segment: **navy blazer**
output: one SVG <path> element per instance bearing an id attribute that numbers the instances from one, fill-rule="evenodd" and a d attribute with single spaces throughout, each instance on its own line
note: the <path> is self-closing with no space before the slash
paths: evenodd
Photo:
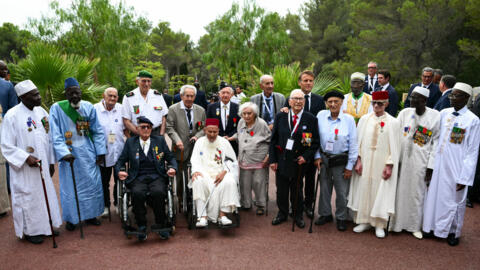
<path id="1" fill-rule="evenodd" d="M 173 98 L 171 98 L 173 97 L 167 94 L 162 94 L 163 97 L 168 108 L 173 104 L 172 101 Z"/>
<path id="2" fill-rule="evenodd" d="M 12 108 L 19 103 L 18 102 L 17 96 L 12 83 L 1 78 L 0 79 L 0 103 L 3 109 L 2 116 L 6 114 L 8 110 Z"/>
<path id="3" fill-rule="evenodd" d="M 220 105 L 221 101 L 219 101 L 208 105 L 207 109 L 206 118 L 217 118 L 220 123 L 219 127 L 220 131 L 219 132 L 219 136 L 226 136 L 230 137 L 234 135 L 237 131 L 237 126 L 239 122 L 240 118 L 238 114 L 239 105 L 233 102 L 230 102 L 230 108 L 227 121 L 227 126 L 225 130 L 222 125 L 221 116 L 221 110 Z M 217 109 L 219 113 L 217 114 Z"/>
<path id="4" fill-rule="evenodd" d="M 208 101 L 207 103 L 205 92 L 201 91 L 202 90 L 197 90 L 197 93 L 194 102 L 194 104 L 196 104 L 207 110 L 207 109 Z M 176 95 L 175 93 L 173 100 L 173 104 L 177 103 L 181 101 L 180 95 L 178 92 Z"/>
<path id="5" fill-rule="evenodd" d="M 388 90 L 389 100 L 389 106 L 384 110 L 391 115 L 391 116 L 396 117 L 398 111 L 399 105 L 399 99 L 398 94 L 394 88 L 390 83 L 389 85 L 386 89 L 387 92 Z M 383 88 L 380 86 L 375 91 L 379 91 Z"/>
<path id="6" fill-rule="evenodd" d="M 430 108 L 434 108 L 435 105 L 440 98 L 442 94 L 439 89 L 438 85 L 431 83 L 428 88 L 430 91 L 426 106 Z M 408 108 L 410 107 L 410 103 L 409 98 L 411 94 L 411 93 L 416 86 L 420 86 L 423 84 L 421 83 L 415 83 L 417 84 L 412 84 L 409 90 L 407 98 L 404 104 L 404 108 Z"/>
<path id="7" fill-rule="evenodd" d="M 363 89 L 363 93 L 364 92 L 371 95 L 373 91 L 379 87 L 380 87 L 380 84 L 378 82 L 378 77 L 377 75 L 377 79 L 374 84 L 374 88 L 373 89 L 369 89 L 369 84 L 368 79 L 369 81 L 369 76 L 368 73 L 365 77 L 365 84 Z"/>
<path id="8" fill-rule="evenodd" d="M 310 108 L 310 110 L 307 110 L 307 108 L 304 108 L 304 111 L 308 111 L 309 112 L 315 116 L 317 115 L 319 111 L 326 109 L 325 101 L 324 100 L 322 96 L 314 93 L 311 93 Z M 286 100 L 284 106 L 290 108 L 289 102 L 289 98 L 288 96 Z"/>
<path id="9" fill-rule="evenodd" d="M 434 108 L 435 110 L 440 111 L 446 108 L 447 108 L 451 107 L 450 100 L 448 97 L 448 96 L 452 91 L 452 89 L 448 89 L 439 99 L 435 105 Z"/>
<path id="10" fill-rule="evenodd" d="M 121 154 L 115 166 L 117 171 L 126 171 L 125 163 L 129 161 L 128 177 L 126 180 L 126 184 L 132 183 L 136 178 L 140 169 L 139 155 L 139 151 L 141 151 L 139 135 L 127 139 Z M 170 151 L 163 136 L 150 135 L 150 145 L 149 152 L 153 151 L 155 157 L 154 162 L 157 173 L 162 177 L 168 179 L 167 170 L 171 168 L 177 170 L 177 163 L 175 158 Z M 165 168 L 166 162 L 168 163 L 167 168 Z"/>
<path id="11" fill-rule="evenodd" d="M 319 147 L 320 143 L 317 118 L 311 113 L 304 111 L 302 114 L 297 130 L 293 135 L 294 144 L 292 150 L 287 150 L 285 149 L 288 139 L 290 138 L 291 132 L 288 118 L 290 114 L 281 112 L 276 114 L 273 127 L 271 141 L 269 151 L 269 164 L 278 163 L 277 173 L 282 174 L 288 177 L 294 177 L 298 172 L 298 166 L 296 159 L 301 156 L 309 163 L 313 162 L 315 153 L 316 153 Z M 311 141 L 309 145 L 303 142 L 304 140 L 304 134 L 311 134 Z"/>

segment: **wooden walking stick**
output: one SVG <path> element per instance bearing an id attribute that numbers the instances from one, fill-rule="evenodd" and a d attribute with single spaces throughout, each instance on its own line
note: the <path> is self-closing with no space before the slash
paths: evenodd
<path id="1" fill-rule="evenodd" d="M 41 159 L 38 163 L 40 170 L 40 172 L 42 183 L 44 194 L 46 204 L 49 220 L 50 227 L 52 236 L 53 248 L 57 248 L 57 246 L 55 238 L 55 234 L 53 228 L 51 215 L 48 198 L 46 189 L 45 182 L 43 175 L 42 164 Z"/>
<path id="2" fill-rule="evenodd" d="M 300 182 L 302 179 L 302 173 L 301 175 L 302 169 L 302 165 L 299 165 L 298 167 L 296 188 L 295 193 L 296 193 L 295 196 L 294 204 L 292 212 L 293 212 L 292 233 L 293 232 L 294 232 L 296 218 L 298 203 L 298 197 Z"/>
<path id="3" fill-rule="evenodd" d="M 73 159 L 70 163 L 71 172 L 72 176 L 74 191 L 76 203 L 77 208 L 77 212 L 79 221 L 80 235 L 82 239 L 84 238 L 82 222 L 81 217 L 79 203 L 77 190 L 76 181 L 74 173 L 73 162 L 74 162 Z"/>
<path id="4" fill-rule="evenodd" d="M 313 208 L 312 210 L 313 216 L 311 220 L 309 230 L 309 231 L 307 232 L 312 233 L 312 227 L 315 214 L 315 209 L 317 197 L 317 195 L 319 183 L 321 171 L 321 165 L 319 171 L 317 175 L 317 179 L 314 192 L 314 197 Z"/>

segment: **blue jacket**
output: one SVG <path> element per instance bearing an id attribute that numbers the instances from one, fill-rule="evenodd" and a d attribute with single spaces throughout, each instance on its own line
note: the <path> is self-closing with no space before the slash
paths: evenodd
<path id="1" fill-rule="evenodd" d="M 12 84 L 12 83 L 9 82 L 1 78 L 0 79 L 0 103 L 2 107 L 3 111 L 2 116 L 4 116 L 8 110 L 12 108 L 19 103 L 18 102 L 18 101 L 16 93 Z"/>
<path id="2" fill-rule="evenodd" d="M 449 89 L 443 94 L 437 102 L 434 107 L 435 110 L 440 111 L 446 108 L 447 108 L 451 107 L 450 100 L 448 97 L 449 94 L 451 93 L 452 89 Z"/>
<path id="3" fill-rule="evenodd" d="M 440 98 L 442 94 L 439 89 L 438 85 L 433 83 L 431 83 L 428 88 L 430 91 L 426 106 L 430 108 L 434 108 L 435 105 Z M 413 90 L 416 86 L 420 86 L 423 84 L 419 83 L 415 83 L 417 84 L 412 84 L 409 90 L 407 98 L 404 104 L 404 108 L 408 108 L 410 107 L 410 103 L 409 98 Z"/>

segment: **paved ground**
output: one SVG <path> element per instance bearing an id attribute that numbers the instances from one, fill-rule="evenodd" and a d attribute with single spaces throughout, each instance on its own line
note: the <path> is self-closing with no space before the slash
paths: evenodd
<path id="1" fill-rule="evenodd" d="M 275 227 L 271 225 L 271 220 L 276 213 L 275 201 L 271 201 L 269 206 L 270 212 L 269 216 L 257 217 L 253 211 L 241 213 L 241 227 L 225 231 L 213 228 L 201 231 L 189 231 L 186 227 L 185 217 L 179 216 L 176 235 L 167 241 L 160 240 L 157 235 L 151 234 L 146 242 L 140 244 L 134 239 L 129 240 L 124 237 L 119 218 L 115 215 L 110 224 L 106 218 L 100 227 L 89 226 L 85 228 L 85 239 L 79 239 L 79 231 L 69 232 L 62 225 L 61 234 L 57 239 L 58 248 L 53 250 L 50 239 L 37 246 L 15 237 L 11 215 L 0 220 L 0 269 L 195 269 L 322 269 L 326 268 L 343 269 L 480 269 L 480 205 L 467 210 L 462 238 L 459 246 L 451 247 L 441 240 L 417 240 L 407 233 L 393 234 L 382 240 L 375 237 L 373 231 L 357 234 L 352 231 L 352 223 L 347 232 L 338 232 L 333 223 L 319 227 L 314 225 L 314 232 L 310 235 L 306 229 L 297 229 L 291 233 L 291 222 Z M 272 183 L 270 187 L 270 198 L 274 198 L 275 187 Z M 58 183 L 56 175 L 53 182 Z"/>

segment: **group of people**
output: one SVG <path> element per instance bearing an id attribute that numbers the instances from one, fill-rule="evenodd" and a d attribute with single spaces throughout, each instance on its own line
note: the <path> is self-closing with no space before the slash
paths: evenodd
<path id="1" fill-rule="evenodd" d="M 94 105 L 81 99 L 81 87 L 75 78 L 65 79 L 65 100 L 55 103 L 48 114 L 41 106 L 41 98 L 37 87 L 29 80 L 18 83 L 14 89 L 21 102 L 6 112 L 1 128 L 1 152 L 10 165 L 12 209 L 16 235 L 33 243 L 40 243 L 65 221 L 67 230 L 74 230 L 82 223 L 100 226 L 98 217 L 109 213 L 111 205 L 110 180 L 123 181 L 131 191 L 133 211 L 138 229 L 138 240 L 147 239 L 146 201 L 149 196 L 155 219 L 151 229 L 165 227 L 165 200 L 169 178 L 175 177 L 178 201 L 183 204 L 183 188 L 191 188 L 198 218 L 195 225 L 200 228 L 211 222 L 226 226 L 233 224 L 228 215 L 237 209 L 248 210 L 254 207 L 258 216 L 266 212 L 269 173 L 275 173 L 277 213 L 271 225 L 282 224 L 290 216 L 298 228 L 305 228 L 304 215 L 313 220 L 319 188 L 317 225 L 324 225 L 335 220 L 338 231 L 346 231 L 349 219 L 357 224 L 352 230 L 358 233 L 374 228 L 376 237 L 385 238 L 385 232 L 406 230 L 418 238 L 429 236 L 447 238 L 450 245 L 458 245 L 467 198 L 467 186 L 473 185 L 480 141 L 480 121 L 466 106 L 473 93 L 470 85 L 458 82 L 449 74 L 441 78 L 438 92 L 430 88 L 433 70 L 424 68 L 420 85 L 413 85 L 408 94 L 408 105 L 398 115 L 398 95 L 389 84 L 390 74 L 387 70 L 379 71 L 376 77 L 381 87 L 371 90 L 369 76 L 357 71 L 351 75 L 351 93 L 345 95 L 335 90 L 321 96 L 312 92 L 315 77 L 312 71 L 303 71 L 298 78 L 299 89 L 294 89 L 287 98 L 274 91 L 274 78 L 268 74 L 260 77 L 261 93 L 234 102 L 233 97 L 240 94 L 224 83 L 218 91 L 219 101 L 204 107 L 198 100 L 199 89 L 193 85 L 183 85 L 179 93 L 180 101 L 172 105 L 159 91 L 151 89 L 152 75 L 146 71 L 139 72 L 136 80 L 138 87 L 125 95 L 122 104 L 118 103 L 118 90 L 107 87 L 101 101 Z M 61 213 L 52 178 L 57 161 L 59 172 Z M 333 187 L 336 194 L 336 209 L 333 216 L 331 202 Z M 160 231 L 159 238 L 168 239 L 169 231 Z M 171 148 L 166 144 L 165 133 L 171 139 Z M 376 63 L 370 62 L 367 69 L 376 69 Z M 448 106 L 441 93 L 447 93 Z M 114 188 L 113 205 L 117 204 Z"/>

